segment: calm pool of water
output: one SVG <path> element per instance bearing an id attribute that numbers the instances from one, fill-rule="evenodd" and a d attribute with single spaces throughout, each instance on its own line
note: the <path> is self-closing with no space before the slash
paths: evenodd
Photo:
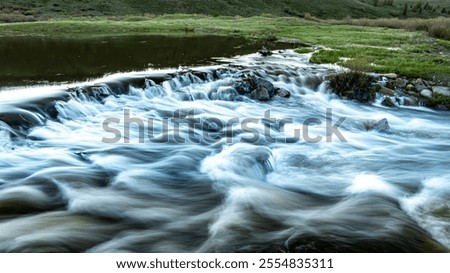
<path id="1" fill-rule="evenodd" d="M 215 57 L 228 57 L 256 52 L 265 42 L 250 41 L 243 38 L 219 36 L 153 36 L 139 36 L 105 37 L 82 39 L 77 38 L 69 39 L 54 39 L 38 37 L 5 37 L 0 40 L 0 86 L 32 85 L 42 83 L 82 81 L 90 78 L 99 77 L 105 74 L 118 72 L 139 71 L 149 69 L 212 64 Z M 293 45 L 277 44 L 277 48 L 284 48 L 293 47 Z"/>

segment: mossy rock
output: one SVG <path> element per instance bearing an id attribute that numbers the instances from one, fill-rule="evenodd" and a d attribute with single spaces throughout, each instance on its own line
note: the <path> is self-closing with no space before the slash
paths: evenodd
<path id="1" fill-rule="evenodd" d="M 382 104 L 384 106 L 393 108 L 397 106 L 396 105 L 394 101 L 391 99 L 393 98 L 387 97 L 382 101 L 381 105 Z"/>
<path id="2" fill-rule="evenodd" d="M 347 99 L 354 99 L 360 102 L 365 103 L 369 103 L 374 101 L 376 93 L 379 90 L 380 86 L 372 83 L 370 76 L 364 73 L 352 71 L 340 74 L 330 76 L 329 81 L 330 88 L 336 93 L 339 97 Z"/>
<path id="3" fill-rule="evenodd" d="M 296 49 L 295 48 L 295 52 L 299 53 L 300 54 L 305 54 L 314 52 L 314 49 L 310 47 L 301 47 Z"/>
<path id="4" fill-rule="evenodd" d="M 446 109 L 446 110 L 450 109 L 450 97 L 441 94 L 435 93 L 433 93 L 432 97 L 428 100 L 427 105 L 429 107 L 431 107 L 441 109 Z"/>

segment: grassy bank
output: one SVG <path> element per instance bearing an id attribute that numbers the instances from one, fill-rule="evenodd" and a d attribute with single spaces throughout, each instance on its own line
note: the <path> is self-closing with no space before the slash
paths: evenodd
<path id="1" fill-rule="evenodd" d="M 337 63 L 357 70 L 379 72 L 394 72 L 405 76 L 430 78 L 437 77 L 450 77 L 450 41 L 431 38 L 424 32 L 350 25 L 338 25 L 325 22 L 315 22 L 293 17 L 258 16 L 254 17 L 233 17 L 177 14 L 173 15 L 147 17 L 100 17 L 92 19 L 80 18 L 9 24 L 0 24 L 0 36 L 19 35 L 41 35 L 51 37 L 84 37 L 97 35 L 156 34 L 187 35 L 208 34 L 237 35 L 255 39 L 263 39 L 271 36 L 297 39 L 302 42 L 311 44 L 316 50 L 311 61 L 319 63 Z"/>
<path id="2" fill-rule="evenodd" d="M 450 18 L 439 17 L 430 19 L 412 18 L 408 19 L 390 18 L 366 19 L 368 18 L 358 19 L 353 19 L 349 18 L 341 20 L 324 20 L 310 15 L 306 15 L 305 19 L 312 21 L 330 24 L 341 25 L 351 25 L 360 26 L 377 27 L 390 28 L 403 29 L 411 31 L 426 31 L 430 36 L 443 39 L 450 40 Z"/>

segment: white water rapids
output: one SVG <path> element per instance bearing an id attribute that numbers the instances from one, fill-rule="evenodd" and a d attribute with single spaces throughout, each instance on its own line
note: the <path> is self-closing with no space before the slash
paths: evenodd
<path id="1" fill-rule="evenodd" d="M 222 66 L 194 68 L 190 71 L 151 71 L 115 75 L 67 88 L 63 86 L 12 88 L 0 92 L 0 252 L 258 252 L 262 251 L 333 252 L 426 252 L 449 251 L 450 244 L 450 113 L 418 107 L 385 108 L 378 103 L 367 105 L 339 99 L 328 90 L 325 77 L 337 68 L 307 63 L 308 56 L 286 51 L 267 57 L 252 55 L 237 57 Z M 242 73 L 255 74 L 290 92 L 290 98 L 276 97 L 265 103 L 234 93 L 231 86 Z M 363 124 L 387 119 L 390 128 L 368 128 Z M 335 125 L 346 141 L 329 132 L 329 124 Z M 279 141 L 294 137 L 296 129 L 302 133 L 297 141 Z M 321 141 L 308 141 L 308 137 L 321 137 Z M 335 124 L 342 118 L 346 118 L 339 127 Z M 121 137 L 112 142 L 118 132 Z"/>

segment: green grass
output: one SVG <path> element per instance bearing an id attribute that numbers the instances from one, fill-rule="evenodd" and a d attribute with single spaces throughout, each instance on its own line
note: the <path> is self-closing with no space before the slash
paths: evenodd
<path id="1" fill-rule="evenodd" d="M 172 15 L 140 17 L 115 17 L 108 19 L 102 17 L 90 19 L 80 18 L 9 24 L 0 24 L 0 36 L 35 35 L 53 37 L 83 37 L 138 34 L 199 35 L 205 34 L 234 35 L 243 36 L 252 39 L 261 39 L 273 35 L 279 38 L 283 37 L 297 39 L 305 43 L 324 46 L 328 50 L 321 50 L 313 55 L 311 62 L 322 63 L 337 63 L 360 71 L 385 72 L 394 72 L 405 76 L 430 78 L 434 75 L 450 75 L 450 42 L 445 40 L 432 39 L 424 32 L 411 31 L 373 27 L 338 25 L 309 21 L 300 18 L 290 17 L 259 16 L 255 17 L 237 17 L 176 14 Z"/>
<path id="2" fill-rule="evenodd" d="M 434 93 L 432 97 L 428 102 L 428 106 L 431 107 L 435 107 L 442 106 L 443 108 L 450 109 L 450 97 L 435 93 Z"/>

